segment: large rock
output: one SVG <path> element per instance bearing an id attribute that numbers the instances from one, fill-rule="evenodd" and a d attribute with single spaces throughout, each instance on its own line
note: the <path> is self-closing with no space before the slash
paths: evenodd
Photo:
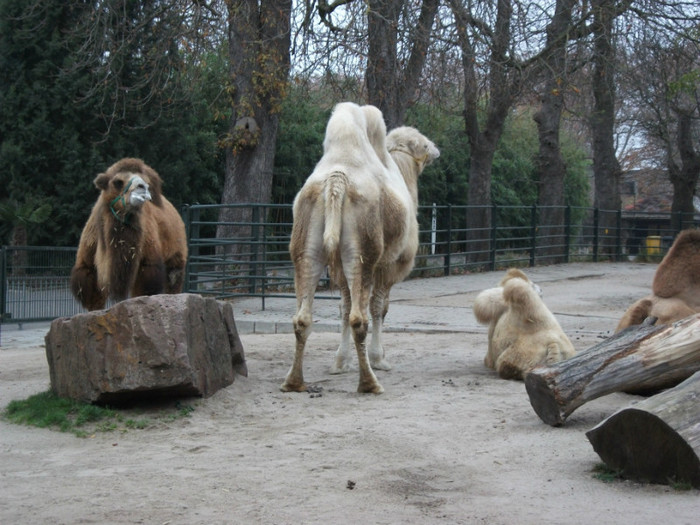
<path id="1" fill-rule="evenodd" d="M 247 376 L 244 352 L 236 328 L 231 304 L 192 294 L 177 294 L 134 298 L 119 303 L 111 308 L 54 320 L 45 339 L 52 389 L 58 395 L 88 402 L 117 403 L 144 397 L 167 396 L 210 396 L 218 390 L 231 384 L 236 373 Z"/>

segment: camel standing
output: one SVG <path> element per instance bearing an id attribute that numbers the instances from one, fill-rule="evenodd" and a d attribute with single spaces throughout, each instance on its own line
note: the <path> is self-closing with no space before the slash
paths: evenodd
<path id="1" fill-rule="evenodd" d="M 412 127 L 397 128 L 387 135 L 381 112 L 376 107 L 342 103 L 336 106 L 327 125 L 323 155 L 295 199 L 293 209 L 294 216 L 290 253 L 294 264 L 297 311 L 293 319 L 296 342 L 294 361 L 281 389 L 285 391 L 306 391 L 302 367 L 305 345 L 311 331 L 313 298 L 325 265 L 329 266 L 332 281 L 340 288 L 342 328 L 341 341 L 331 373 L 348 371 L 350 356 L 350 335 L 351 331 L 359 363 L 359 392 L 380 394 L 383 390 L 371 368 L 389 370 L 381 341 L 382 324 L 388 309 L 389 293 L 392 286 L 406 277 L 412 268 L 418 245 L 417 200 L 417 178 L 426 166 L 440 155 L 433 143 Z M 365 343 L 369 326 L 368 307 L 371 314 L 373 329 L 368 353 Z"/>
<path id="2" fill-rule="evenodd" d="M 96 177 L 93 184 L 101 192 L 82 231 L 75 264 L 71 272 L 71 291 L 87 310 L 103 309 L 109 297 L 120 302 L 128 297 L 182 292 L 188 250 L 185 226 L 178 212 L 162 193 L 162 181 L 158 173 L 140 159 L 124 158 Z"/>

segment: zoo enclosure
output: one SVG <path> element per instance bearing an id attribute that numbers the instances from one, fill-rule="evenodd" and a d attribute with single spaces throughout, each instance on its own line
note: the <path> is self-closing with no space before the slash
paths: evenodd
<path id="1" fill-rule="evenodd" d="M 660 261 L 680 228 L 671 228 L 671 213 L 631 213 L 584 208 L 541 209 L 536 206 L 528 207 L 491 206 L 477 207 L 444 205 L 419 207 L 420 245 L 411 277 L 427 277 L 559 263 L 612 260 L 637 257 L 643 260 Z M 244 296 L 260 297 L 264 308 L 266 297 L 293 297 L 293 268 L 288 252 L 292 223 L 291 205 L 192 205 L 182 210 L 188 236 L 189 254 L 184 291 L 226 299 Z M 0 322 L 18 323 L 49 320 L 82 312 L 82 308 L 72 297 L 69 287 L 70 272 L 75 259 L 76 248 L 31 247 L 1 247 L 0 252 Z M 490 226 L 480 230 L 470 229 L 466 227 L 468 214 L 486 211 L 490 216 Z M 544 224 L 541 219 L 547 211 L 559 211 L 564 218 L 564 224 Z M 323 293 L 329 281 L 322 279 L 317 298 L 331 298 Z M 697 224 L 699 216 L 691 220 L 675 222 L 686 228 Z M 227 213 L 236 213 L 236 220 L 220 220 Z M 226 234 L 217 238 L 217 228 Z"/>

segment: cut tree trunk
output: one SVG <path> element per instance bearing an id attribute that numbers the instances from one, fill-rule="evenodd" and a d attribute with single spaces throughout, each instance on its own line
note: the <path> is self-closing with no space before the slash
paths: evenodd
<path id="1" fill-rule="evenodd" d="M 688 483 L 700 489 L 700 372 L 698 372 L 674 388 L 644 400 L 631 407 L 622 409 L 606 419 L 586 434 L 594 449 L 608 466 L 621 472 L 623 476 L 653 483 Z"/>
<path id="2" fill-rule="evenodd" d="M 696 314 L 671 325 L 649 326 L 634 326 L 622 331 L 597 345 L 551 367 L 539 367 L 530 372 L 525 379 L 525 386 L 534 410 L 544 422 L 553 426 L 560 426 L 574 410 L 589 401 L 614 392 L 647 391 L 673 387 L 700 370 L 700 314 Z"/>

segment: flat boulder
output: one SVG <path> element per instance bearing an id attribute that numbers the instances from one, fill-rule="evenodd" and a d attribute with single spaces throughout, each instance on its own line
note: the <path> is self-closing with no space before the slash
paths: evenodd
<path id="1" fill-rule="evenodd" d="M 52 390 L 59 396 L 88 402 L 116 404 L 146 398 L 193 396 L 207 397 L 233 383 L 236 373 L 247 376 L 244 352 L 235 324 L 232 304 L 194 294 L 164 295 L 138 297 L 123 301 L 110 308 L 53 320 L 45 339 Z"/>

